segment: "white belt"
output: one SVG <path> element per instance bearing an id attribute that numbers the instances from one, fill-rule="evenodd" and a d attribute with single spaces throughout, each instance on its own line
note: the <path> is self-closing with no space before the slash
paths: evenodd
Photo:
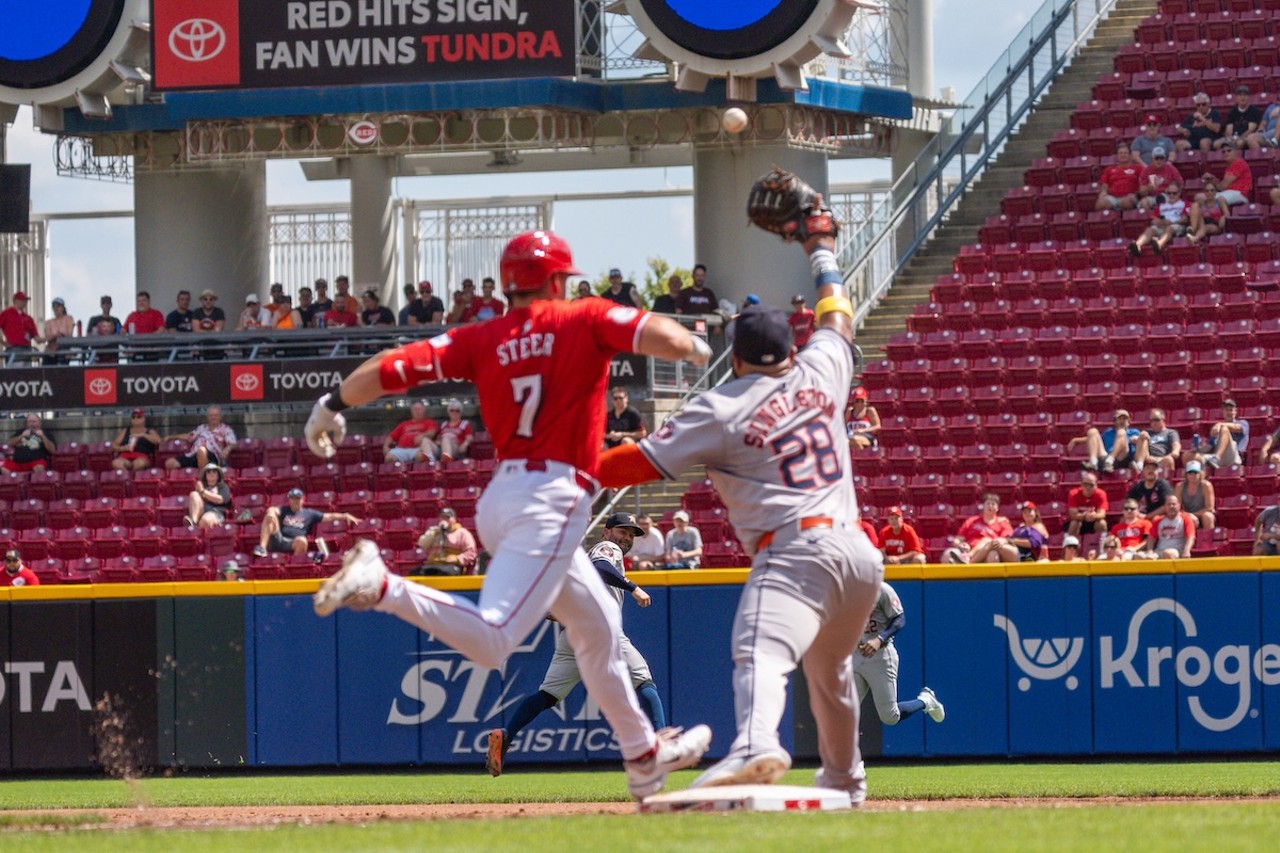
<path id="1" fill-rule="evenodd" d="M 562 476 L 572 478 L 585 491 L 592 494 L 599 491 L 600 485 L 596 479 L 573 466 L 561 462 L 549 460 L 513 459 L 504 461 L 499 464 L 498 471 L 505 474 L 520 473 L 545 472 L 558 477 Z"/>

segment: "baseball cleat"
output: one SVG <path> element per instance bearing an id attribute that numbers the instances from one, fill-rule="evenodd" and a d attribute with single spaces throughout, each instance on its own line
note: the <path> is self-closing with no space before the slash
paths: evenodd
<path id="1" fill-rule="evenodd" d="M 485 766 L 490 775 L 494 777 L 501 776 L 503 769 L 503 762 L 507 746 L 507 735 L 504 729 L 494 728 L 489 734 Z"/>
<path id="2" fill-rule="evenodd" d="M 939 723 L 945 719 L 945 710 L 942 704 L 931 689 L 927 687 L 923 687 L 918 695 L 918 699 L 925 703 L 924 711 L 930 718 Z"/>
<path id="3" fill-rule="evenodd" d="M 774 784 L 791 768 L 791 757 L 783 751 L 768 751 L 752 756 L 726 758 L 714 765 L 698 777 L 689 787 L 694 788 L 744 784 Z"/>
<path id="4" fill-rule="evenodd" d="M 668 773 L 695 765 L 710 746 L 712 733 L 708 726 L 700 724 L 688 730 L 672 727 L 665 728 L 657 733 L 657 742 L 653 750 L 643 758 L 624 761 L 630 794 L 638 800 L 662 791 Z"/>
<path id="5" fill-rule="evenodd" d="M 344 555 L 342 566 L 338 572 L 324 581 L 313 597 L 313 606 L 317 615 L 326 616 L 343 607 L 358 611 L 369 610 L 379 602 L 385 593 L 388 571 L 374 543 L 368 540 L 361 539 Z"/>
<path id="6" fill-rule="evenodd" d="M 850 796 L 852 808 L 859 808 L 865 801 L 867 788 L 864 764 L 860 761 L 854 774 L 852 781 L 846 784 L 837 784 L 828 777 L 825 770 L 820 768 L 815 774 L 814 783 L 815 787 L 846 791 Z"/>

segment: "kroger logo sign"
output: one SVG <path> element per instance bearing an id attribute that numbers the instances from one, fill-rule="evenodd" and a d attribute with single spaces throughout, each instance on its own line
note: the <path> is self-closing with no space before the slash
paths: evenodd
<path id="1" fill-rule="evenodd" d="M 1159 613 L 1172 613 L 1186 640 L 1197 638 L 1198 630 L 1194 617 L 1186 607 L 1171 598 L 1155 598 L 1139 606 L 1131 616 L 1125 637 L 1099 636 L 1099 689 L 1112 689 L 1122 682 L 1130 688 L 1157 688 L 1170 679 L 1191 690 L 1212 682 L 1235 689 L 1235 706 L 1226 716 L 1218 717 L 1207 711 L 1200 696 L 1188 695 L 1188 705 L 1192 718 L 1208 731 L 1228 732 L 1249 716 L 1258 716 L 1258 710 L 1252 707 L 1255 681 L 1264 686 L 1280 685 L 1280 644 L 1264 643 L 1257 650 L 1245 645 L 1225 645 L 1212 650 L 1184 641 L 1177 650 L 1171 645 L 1142 644 L 1142 627 L 1148 618 Z M 1069 691 L 1078 687 L 1078 677 L 1070 674 L 1082 655 L 1086 637 L 1038 639 L 1022 637 L 1014 623 L 1002 614 L 994 614 L 993 624 L 1007 634 L 1012 660 L 1024 675 L 1017 684 L 1021 691 L 1029 690 L 1033 681 L 1062 681 Z"/>

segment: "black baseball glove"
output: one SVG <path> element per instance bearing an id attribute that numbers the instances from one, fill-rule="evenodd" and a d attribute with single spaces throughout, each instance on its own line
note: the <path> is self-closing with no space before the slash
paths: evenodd
<path id="1" fill-rule="evenodd" d="M 750 221 L 760 228 L 778 234 L 786 241 L 804 241 L 810 237 L 824 235 L 837 236 L 839 228 L 831 210 L 825 206 L 822 195 L 793 173 L 776 167 L 755 181 L 748 196 L 747 211 Z"/>

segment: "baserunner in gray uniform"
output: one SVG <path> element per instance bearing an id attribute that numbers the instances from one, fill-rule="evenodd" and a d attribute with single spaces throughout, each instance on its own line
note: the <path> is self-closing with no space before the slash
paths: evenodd
<path id="1" fill-rule="evenodd" d="M 858 743 L 858 705 L 851 658 L 858 641 L 857 627 L 866 624 L 883 578 L 882 555 L 858 526 L 849 450 L 844 435 L 843 410 L 853 377 L 852 312 L 833 253 L 835 226 L 818 197 L 798 235 L 810 257 L 817 290 L 816 331 L 802 351 L 796 351 L 786 313 L 774 306 L 748 306 L 736 319 L 732 353 L 735 379 L 702 394 L 643 442 L 609 451 L 602 457 L 601 480 L 611 486 L 675 477 L 696 464 L 704 463 L 743 545 L 755 557 L 734 620 L 731 642 L 737 735 L 727 756 L 696 779 L 693 786 L 775 782 L 790 768 L 791 758 L 781 746 L 778 730 L 785 706 L 787 680 L 797 664 L 803 663 L 822 761 L 816 784 L 848 791 L 855 805 L 866 797 Z"/>
<path id="2" fill-rule="evenodd" d="M 516 708 L 507 726 L 490 731 L 485 767 L 493 777 L 501 775 L 506 754 L 515 736 L 540 714 L 561 702 L 582 679 L 577 660 L 565 632 L 558 629 L 552 660 L 537 692 L 526 697 Z M 644 533 L 633 514 L 626 512 L 615 512 L 606 520 L 604 538 L 588 552 L 588 556 L 621 610 L 628 592 L 640 607 L 647 607 L 652 603 L 649 594 L 625 576 L 624 556 L 631 548 L 635 537 Z M 657 731 L 666 727 L 664 708 L 646 660 L 623 632 L 618 638 L 640 705 Z"/>
<path id="3" fill-rule="evenodd" d="M 899 658 L 893 639 L 895 634 L 905 625 L 905 611 L 895 591 L 888 583 L 884 583 L 862 635 L 857 654 L 853 659 L 855 681 L 860 705 L 870 691 L 879 717 L 885 725 L 895 725 L 901 720 L 923 710 L 936 722 L 942 722 L 946 711 L 930 688 L 923 686 L 916 699 L 898 703 L 897 698 L 897 681 Z"/>

